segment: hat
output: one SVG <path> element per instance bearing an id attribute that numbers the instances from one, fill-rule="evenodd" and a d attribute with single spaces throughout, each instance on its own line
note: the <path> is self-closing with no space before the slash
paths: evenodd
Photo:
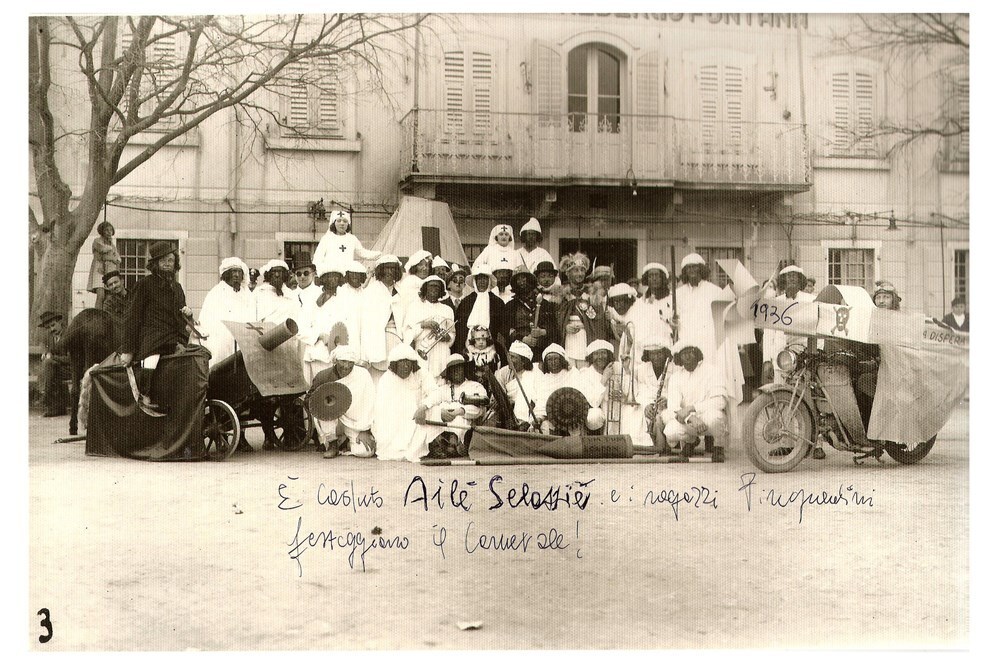
<path id="1" fill-rule="evenodd" d="M 467 360 L 460 354 L 456 353 L 452 353 L 448 358 L 445 365 L 440 374 L 442 377 L 446 375 L 447 371 L 454 366 L 464 366 Z"/>
<path id="2" fill-rule="evenodd" d="M 951 302 L 952 307 L 953 306 L 962 304 L 966 304 L 966 300 L 965 297 L 961 296 L 955 296 Z"/>
<path id="3" fill-rule="evenodd" d="M 548 272 L 558 274 L 558 271 L 555 266 L 551 261 L 546 260 L 542 260 L 535 266 L 534 273 L 537 277 L 537 275 L 542 272 Z"/>
<path id="4" fill-rule="evenodd" d="M 597 339 L 588 345 L 585 352 L 585 358 L 596 352 L 601 350 L 605 350 L 614 355 L 614 348 L 608 341 L 601 339 Z"/>
<path id="5" fill-rule="evenodd" d="M 343 264 L 332 259 L 324 259 L 317 267 L 317 275 L 322 276 L 328 273 L 337 273 L 344 274 L 344 269 Z"/>
<path id="6" fill-rule="evenodd" d="M 296 270 L 307 267 L 312 267 L 315 271 L 316 267 L 314 264 L 309 252 L 298 252 L 294 254 L 293 263 L 294 269 Z"/>
<path id="7" fill-rule="evenodd" d="M 511 278 L 511 283 L 512 285 L 517 277 L 523 276 L 529 279 L 533 290 L 537 286 L 538 282 L 536 276 L 532 273 L 522 264 L 515 270 Z"/>
<path id="8" fill-rule="evenodd" d="M 530 347 L 526 344 L 519 340 L 512 342 L 509 349 L 509 354 L 516 354 L 530 361 L 533 357 L 533 353 Z"/>
<path id="9" fill-rule="evenodd" d="M 578 252 L 573 254 L 563 256 L 560 261 L 560 270 L 567 273 L 570 269 L 579 267 L 586 269 L 590 269 L 590 261 L 586 254 Z"/>
<path id="10" fill-rule="evenodd" d="M 408 259 L 404 267 L 408 273 L 412 268 L 425 259 L 430 259 L 433 255 L 425 250 L 419 250 L 412 254 Z"/>
<path id="11" fill-rule="evenodd" d="M 266 274 L 270 270 L 274 268 L 284 268 L 287 272 L 288 268 L 286 263 L 282 260 L 278 259 L 272 259 L 265 264 L 260 270 L 261 274 Z"/>
<path id="12" fill-rule="evenodd" d="M 593 270 L 591 274 L 592 277 L 597 278 L 606 276 L 613 277 L 614 275 L 613 269 L 609 266 L 596 266 Z"/>
<path id="13" fill-rule="evenodd" d="M 438 276 L 434 275 L 430 275 L 421 281 L 421 288 L 432 282 L 437 282 L 444 286 L 444 280 Z"/>
<path id="14" fill-rule="evenodd" d="M 468 267 L 463 266 L 453 263 L 451 265 L 451 269 L 452 277 L 457 274 L 461 274 L 467 276 L 470 274 Z"/>
<path id="15" fill-rule="evenodd" d="M 471 288 L 475 289 L 475 276 L 486 276 L 490 278 L 492 283 L 493 276 L 487 263 L 483 262 L 477 266 L 474 266 L 470 274 L 466 279 L 466 285 Z"/>
<path id="16" fill-rule="evenodd" d="M 437 268 L 446 268 L 450 270 L 450 266 L 446 260 L 439 256 L 434 256 L 432 263 L 432 269 Z"/>
<path id="17" fill-rule="evenodd" d="M 652 351 L 657 350 L 668 350 L 667 346 L 661 342 L 652 341 L 654 342 L 649 342 L 643 345 L 642 350 L 644 352 Z"/>
<path id="18" fill-rule="evenodd" d="M 155 261 L 167 255 L 178 251 L 177 247 L 172 243 L 168 241 L 155 241 L 150 247 L 149 252 L 151 261 Z"/>
<path id="19" fill-rule="evenodd" d="M 648 272 L 654 270 L 658 270 L 662 272 L 666 277 L 670 277 L 670 273 L 664 265 L 656 262 L 646 263 L 640 276 L 645 277 Z"/>
<path id="20" fill-rule="evenodd" d="M 367 274 L 367 269 L 363 264 L 356 260 L 351 260 L 342 265 L 342 267 L 345 273 L 348 272 Z"/>
<path id="21" fill-rule="evenodd" d="M 401 265 L 400 261 L 395 255 L 389 254 L 382 254 L 377 260 L 374 265 L 375 267 L 383 265 L 390 264 Z"/>
<path id="22" fill-rule="evenodd" d="M 358 364 L 359 358 L 358 352 L 352 347 L 345 345 L 339 345 L 333 349 L 333 359 L 337 361 L 349 361 Z"/>
<path id="23" fill-rule="evenodd" d="M 113 270 L 103 274 L 102 281 L 106 286 L 110 280 L 115 277 L 121 277 L 121 272 L 117 270 Z"/>
<path id="24" fill-rule="evenodd" d="M 618 283 L 611 286 L 608 290 L 607 295 L 609 299 L 620 296 L 628 296 L 637 297 L 637 292 L 632 286 L 626 283 Z"/>
<path id="25" fill-rule="evenodd" d="M 549 355 L 553 353 L 557 354 L 561 357 L 568 362 L 568 356 L 565 349 L 560 345 L 553 343 L 548 346 L 543 352 L 542 359 L 544 359 Z"/>
<path id="26" fill-rule="evenodd" d="M 52 311 L 44 311 L 40 316 L 40 327 L 46 327 L 50 323 L 57 320 L 62 320 L 63 316 L 59 314 Z"/>
<path id="27" fill-rule="evenodd" d="M 335 210 L 330 212 L 329 220 L 331 224 L 338 219 L 345 219 L 350 225 L 351 221 L 351 217 L 349 213 L 341 210 Z"/>
<path id="28" fill-rule="evenodd" d="M 416 353 L 410 345 L 404 343 L 400 343 L 393 347 L 387 356 L 387 361 L 390 362 L 405 360 L 410 360 L 419 362 L 420 360 Z"/>
<path id="29" fill-rule="evenodd" d="M 520 229 L 519 235 L 523 235 L 526 231 L 533 231 L 541 234 L 541 230 L 539 221 L 535 218 L 531 217 Z"/>
<path id="30" fill-rule="evenodd" d="M 681 264 L 681 270 L 683 270 L 686 266 L 699 264 L 706 265 L 707 263 L 701 255 L 697 253 L 691 253 L 683 258 Z"/>
<path id="31" fill-rule="evenodd" d="M 229 257 L 222 260 L 219 267 L 219 276 L 224 275 L 226 271 L 237 268 L 242 270 L 244 265 L 241 259 L 237 257 Z"/>
<path id="32" fill-rule="evenodd" d="M 492 269 L 492 273 L 494 273 L 494 274 L 499 271 L 510 271 L 513 273 L 515 269 L 511 266 L 496 266 L 498 267 Z"/>
<path id="33" fill-rule="evenodd" d="M 675 343 L 671 349 L 671 354 L 675 357 L 682 351 L 687 348 L 695 348 L 701 351 L 700 347 L 697 343 L 693 341 L 680 340 Z"/>
<path id="34" fill-rule="evenodd" d="M 805 275 L 803 269 L 796 265 L 793 264 L 786 267 L 779 272 L 778 275 L 784 275 L 788 273 L 796 272 Z"/>

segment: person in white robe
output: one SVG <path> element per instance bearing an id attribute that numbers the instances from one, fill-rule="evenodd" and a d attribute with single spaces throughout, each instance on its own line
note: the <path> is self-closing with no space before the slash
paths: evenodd
<path id="1" fill-rule="evenodd" d="M 418 299 L 418 293 L 424 279 L 431 275 L 432 254 L 423 250 L 418 250 L 408 258 L 404 268 L 404 274 L 401 280 L 396 284 L 396 288 L 400 294 L 400 303 L 404 310 L 404 316 L 407 308 Z"/>
<path id="2" fill-rule="evenodd" d="M 299 329 L 298 337 L 300 341 L 304 379 L 310 384 L 317 373 L 333 366 L 332 349 L 343 341 L 337 339 L 339 334 L 347 333 L 344 323 L 346 309 L 340 303 L 338 291 L 343 275 L 340 268 L 330 264 L 318 264 L 319 281 L 323 291 L 317 300 L 316 306 L 308 311 L 308 319 L 304 317 Z M 339 323 L 340 327 L 336 331 L 333 326 Z"/>
<path id="3" fill-rule="evenodd" d="M 666 394 L 673 369 L 670 364 L 670 351 L 666 343 L 652 342 L 643 346 L 640 358 L 634 361 L 636 365 L 634 378 L 626 374 L 626 383 L 631 384 L 623 389 L 626 394 L 626 401 L 622 407 L 622 432 L 630 434 L 636 446 L 644 447 L 661 453 L 666 442 L 659 436 L 655 442 L 651 437 L 651 431 L 658 414 L 666 407 Z M 628 393 L 634 397 L 634 405 L 627 405 Z"/>
<path id="4" fill-rule="evenodd" d="M 275 259 L 268 262 L 260 270 L 263 281 L 253 293 L 256 304 L 256 320 L 271 323 L 281 323 L 290 318 L 299 322 L 301 306 L 297 298 L 288 294 L 284 288 L 285 283 L 289 274 L 287 265 L 284 261 Z"/>
<path id="5" fill-rule="evenodd" d="M 551 344 L 543 351 L 540 371 L 535 378 L 535 395 L 536 403 L 534 411 L 537 418 L 541 420 L 541 429 L 543 433 L 549 433 L 552 429 L 552 425 L 547 419 L 547 402 L 553 392 L 562 387 L 572 387 L 575 383 L 575 369 L 571 370 L 572 366 L 564 348 L 557 344 Z"/>
<path id="6" fill-rule="evenodd" d="M 586 424 L 588 431 L 598 431 L 605 425 L 607 414 L 607 385 L 614 353 L 614 349 L 609 342 L 602 340 L 596 340 L 587 346 L 586 354 L 587 366 L 576 371 L 572 386 L 581 391 L 591 406 L 587 416 Z"/>
<path id="7" fill-rule="evenodd" d="M 335 373 L 330 375 L 338 377 L 334 381 L 347 387 L 351 394 L 351 403 L 346 412 L 338 419 L 326 421 L 314 417 L 320 443 L 325 449 L 324 458 L 333 458 L 338 455 L 341 444 L 347 444 L 347 453 L 362 458 L 374 457 L 376 446 L 374 437 L 371 432 L 375 411 L 375 386 L 367 370 L 357 365 L 358 359 L 356 352 L 347 346 L 337 346 L 333 352 Z M 343 430 L 345 443 L 336 436 L 339 425 Z"/>
<path id="8" fill-rule="evenodd" d="M 625 283 L 617 283 L 609 288 L 607 301 L 608 305 L 607 310 L 609 320 L 615 341 L 620 347 L 623 334 L 626 338 L 626 344 L 629 351 L 634 343 L 634 323 L 630 324 L 631 311 L 635 306 L 638 296 L 633 287 Z M 624 335 L 627 329 L 629 334 Z"/>
<path id="9" fill-rule="evenodd" d="M 234 353 L 238 349 L 233 335 L 223 323 L 227 321 L 244 323 L 255 321 L 256 315 L 256 305 L 253 295 L 248 288 L 248 271 L 244 262 L 236 257 L 222 259 L 219 269 L 220 281 L 206 295 L 198 319 L 201 325 L 201 330 L 207 337 L 203 344 L 211 354 L 210 366 L 214 366 Z"/>
<path id="10" fill-rule="evenodd" d="M 726 392 L 720 372 L 706 361 L 697 343 L 683 340 L 674 345 L 673 355 L 677 370 L 672 374 L 667 391 L 667 404 L 661 415 L 664 425 L 663 434 L 670 445 L 682 444 L 682 456 L 689 456 L 700 438 L 704 437 L 706 452 L 711 453 L 713 462 L 724 462 L 724 448 L 714 443 L 714 439 L 725 434 L 727 429 L 726 404 Z"/>
<path id="11" fill-rule="evenodd" d="M 400 297 L 396 284 L 402 276 L 402 266 L 396 256 L 387 254 L 377 260 L 373 269 L 373 278 L 364 289 L 363 298 L 364 307 L 361 313 L 361 363 L 368 368 L 376 385 L 388 368 L 387 354 L 397 345 L 402 342 L 402 330 L 404 309 L 400 302 Z"/>
<path id="12" fill-rule="evenodd" d="M 430 405 L 426 415 L 428 422 L 426 426 L 430 453 L 434 454 L 436 449 L 446 457 L 463 457 L 467 455 L 468 449 L 465 438 L 468 431 L 484 413 L 488 397 L 485 387 L 481 383 L 466 379 L 466 359 L 460 354 L 451 354 L 448 359 L 440 375 L 441 382 L 432 394 L 428 401 Z M 441 446 L 436 448 L 435 439 Z"/>
<path id="13" fill-rule="evenodd" d="M 445 282 L 436 276 L 428 276 L 423 281 L 418 293 L 418 299 L 407 308 L 403 325 L 402 336 L 404 342 L 413 346 L 419 356 L 426 360 L 427 372 L 433 377 L 438 377 L 449 357 L 451 345 L 455 335 L 455 315 L 448 306 L 439 302 L 445 291 Z"/>
<path id="14" fill-rule="evenodd" d="M 533 362 L 533 350 L 521 341 L 513 341 L 510 346 L 508 352 L 508 358 L 509 364 L 498 369 L 495 376 L 507 395 L 512 407 L 515 418 L 521 423 L 530 425 L 533 430 L 538 430 L 540 423 L 540 417 L 536 424 L 537 413 L 532 414 L 537 404 L 537 396 L 536 392 L 537 374 Z"/>
<path id="15" fill-rule="evenodd" d="M 653 262 L 646 265 L 643 269 L 641 277 L 641 284 L 646 286 L 646 294 L 636 301 L 628 313 L 628 320 L 634 324 L 634 348 L 640 352 L 647 344 L 658 343 L 669 347 L 673 333 L 673 308 L 669 280 L 669 272 L 663 264 Z"/>
<path id="16" fill-rule="evenodd" d="M 789 335 L 782 331 L 771 329 L 763 329 L 762 358 L 765 363 L 771 363 L 774 371 L 774 382 L 784 382 L 783 375 L 778 370 L 774 363 L 778 354 L 788 345 L 794 343 L 806 344 L 807 336 Z M 792 302 L 811 302 L 815 301 L 815 295 L 802 291 L 805 285 L 806 277 L 803 270 L 795 265 L 789 265 L 780 271 L 777 278 L 778 294 Z"/>
<path id="17" fill-rule="evenodd" d="M 547 261 L 554 266 L 554 261 L 550 253 L 541 246 L 542 238 L 540 222 L 533 217 L 520 228 L 519 235 L 522 246 L 518 251 L 518 255 L 522 263 L 529 269 L 533 273 L 540 262 Z"/>
<path id="18" fill-rule="evenodd" d="M 350 215 L 344 211 L 331 211 L 329 229 L 320 240 L 313 258 L 314 264 L 335 265 L 344 264 L 348 261 L 357 259 L 374 260 L 381 256 L 379 251 L 365 249 L 358 238 L 351 232 L 352 224 Z"/>
<path id="19" fill-rule="evenodd" d="M 523 263 L 517 252 L 513 241 L 514 237 L 512 226 L 505 224 L 500 224 L 493 227 L 490 234 L 488 244 L 477 257 L 472 266 L 473 270 L 483 264 L 487 265 L 494 271 L 499 268 L 508 269 L 513 272 L 517 266 Z"/>
<path id="20" fill-rule="evenodd" d="M 376 441 L 376 457 L 381 460 L 405 460 L 418 462 L 429 453 L 426 424 L 426 412 L 432 403 L 438 386 L 419 365 L 419 358 L 409 345 L 401 343 L 391 350 L 388 359 L 389 369 L 376 384 L 375 397 L 376 409 L 372 424 L 372 433 Z"/>
<path id="21" fill-rule="evenodd" d="M 360 358 L 362 350 L 362 326 L 363 312 L 366 306 L 364 299 L 364 291 L 363 287 L 367 279 L 367 271 L 361 263 L 355 260 L 351 260 L 344 266 L 345 274 L 345 281 L 339 288 L 337 293 L 338 305 L 342 310 L 342 320 L 347 328 L 348 338 L 347 344 Z"/>

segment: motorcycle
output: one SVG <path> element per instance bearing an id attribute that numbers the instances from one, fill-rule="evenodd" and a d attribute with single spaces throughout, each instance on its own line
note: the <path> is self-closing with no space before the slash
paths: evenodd
<path id="1" fill-rule="evenodd" d="M 868 439 L 857 396 L 874 396 L 878 362 L 849 349 L 817 350 L 816 337 L 811 337 L 807 345 L 796 343 L 785 348 L 776 358 L 777 370 L 786 374 L 786 383 L 773 383 L 762 386 L 760 395 L 752 402 L 743 424 L 743 440 L 747 453 L 756 467 L 765 472 L 776 473 L 792 471 L 816 446 L 827 446 L 854 454 L 856 465 L 869 457 L 881 462 L 883 453 L 902 464 L 914 464 L 925 458 L 935 444 L 936 434 L 924 442 L 904 443 Z"/>

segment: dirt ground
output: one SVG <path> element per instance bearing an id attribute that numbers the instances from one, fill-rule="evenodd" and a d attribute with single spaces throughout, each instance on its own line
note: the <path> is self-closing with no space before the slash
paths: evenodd
<path id="1" fill-rule="evenodd" d="M 636 648 L 961 647 L 968 646 L 968 409 L 965 403 L 953 416 L 928 458 L 917 466 L 854 464 L 848 455 L 830 450 L 826 461 L 806 461 L 790 474 L 749 477 L 755 470 L 734 437 L 726 463 L 439 467 L 341 457 L 326 461 L 317 452 L 239 454 L 222 463 L 155 463 L 85 456 L 83 443 L 53 444 L 66 430 L 66 420 L 30 416 L 30 606 L 50 609 L 54 639 L 38 645 L 39 630 L 32 627 L 28 643 L 34 651 L 125 650 Z M 525 483 L 542 498 L 555 486 L 559 503 L 534 509 L 521 500 Z M 802 504 L 802 499 L 824 491 L 847 501 L 832 505 Z M 415 475 L 427 486 L 428 510 L 424 508 Z M 460 630 L 460 623 L 481 623 L 481 629 Z M 249 436 L 259 449 L 259 430 Z"/>

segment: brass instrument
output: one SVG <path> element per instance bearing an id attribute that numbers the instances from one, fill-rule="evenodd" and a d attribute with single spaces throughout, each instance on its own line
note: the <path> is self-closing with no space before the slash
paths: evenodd
<path id="1" fill-rule="evenodd" d="M 429 333 L 422 333 L 415 338 L 412 344 L 413 348 L 422 359 L 427 360 L 429 353 L 437 343 L 448 337 L 455 327 L 455 321 L 450 319 L 446 319 L 440 323 L 434 329 L 424 330 Z"/>
<path id="2" fill-rule="evenodd" d="M 653 409 L 653 414 L 648 420 L 647 427 L 647 431 L 656 449 L 662 450 L 666 444 L 664 435 L 661 429 L 656 429 L 657 421 L 658 411 L 656 406 L 660 403 L 668 372 L 669 360 L 664 365 L 660 378 L 656 395 L 652 403 Z"/>
<path id="3" fill-rule="evenodd" d="M 634 343 L 634 322 L 628 321 L 624 325 L 617 353 L 618 360 L 614 362 L 618 367 L 617 376 L 613 371 L 607 380 L 604 404 L 606 412 L 605 435 L 619 435 L 621 431 L 621 408 L 624 403 L 633 406 L 638 405 L 635 396 L 635 365 L 630 357 Z M 624 390 L 625 382 L 625 368 L 627 362 L 629 369 L 629 386 L 627 394 Z"/>

